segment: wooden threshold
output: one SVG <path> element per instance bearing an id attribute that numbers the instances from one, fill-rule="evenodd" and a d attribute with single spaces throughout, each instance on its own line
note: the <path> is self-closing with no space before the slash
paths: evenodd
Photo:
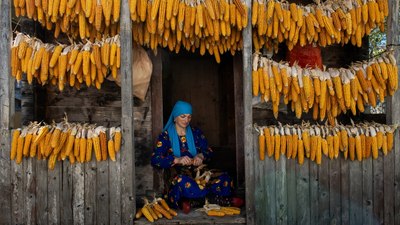
<path id="1" fill-rule="evenodd" d="M 207 216 L 204 212 L 194 211 L 194 210 L 187 214 L 183 213 L 181 210 L 177 210 L 178 216 L 177 216 L 170 220 L 163 218 L 151 223 L 147 219 L 143 218 L 134 221 L 134 224 L 140 225 L 145 224 L 156 224 L 171 225 L 184 224 L 188 225 L 195 224 L 217 224 L 221 225 L 228 224 L 246 224 L 246 215 L 243 209 L 240 215 L 233 216 L 215 217 Z"/>

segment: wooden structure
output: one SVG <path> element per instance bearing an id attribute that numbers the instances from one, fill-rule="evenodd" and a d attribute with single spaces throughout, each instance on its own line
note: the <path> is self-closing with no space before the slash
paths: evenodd
<path id="1" fill-rule="evenodd" d="M 390 154 L 377 160 L 365 160 L 361 163 L 341 160 L 326 161 L 320 167 L 307 161 L 302 167 L 292 160 L 281 159 L 278 163 L 269 158 L 262 162 L 257 159 L 258 144 L 253 124 L 258 117 L 252 107 L 251 80 L 252 31 L 249 25 L 243 32 L 243 48 L 242 55 L 233 57 L 232 67 L 234 106 L 234 134 L 236 177 L 238 185 L 244 184 L 245 190 L 246 206 L 242 215 L 231 219 L 216 219 L 206 220 L 207 224 L 229 224 L 233 223 L 262 224 L 400 224 L 400 169 L 396 164 L 399 160 L 399 134 L 395 135 L 395 150 Z M 139 151 L 135 148 L 137 136 L 134 131 L 135 106 L 132 97 L 131 76 L 132 51 L 122 51 L 121 84 L 121 123 L 123 127 L 124 144 L 116 163 L 96 162 L 71 166 L 66 163 L 57 165 L 54 171 L 47 171 L 46 161 L 26 160 L 21 166 L 9 161 L 10 131 L 12 127 L 14 82 L 9 75 L 11 31 L 10 26 L 11 3 L 7 1 L 0 1 L 0 30 L 0 61 L 2 68 L 0 75 L 0 191 L 0 222 L 7 224 L 131 224 L 136 207 L 139 178 L 135 161 Z M 152 115 L 162 115 L 164 111 L 162 85 L 163 71 L 162 54 L 152 57 L 154 66 L 149 107 Z M 390 0 L 391 10 L 388 22 L 388 43 L 399 44 L 399 0 Z M 131 24 L 128 7 L 121 7 L 121 39 L 122 49 L 132 49 Z M 400 123 L 399 109 L 400 105 L 396 103 L 400 98 L 399 92 L 388 100 L 387 123 Z M 168 224 L 205 224 L 205 218 L 195 213 L 188 216 L 182 215 Z M 154 139 L 163 125 L 162 117 L 152 117 L 151 135 Z M 160 185 L 158 177 L 154 177 L 154 185 Z M 122 0 L 120 5 L 128 5 L 128 0 Z M 246 0 L 246 5 L 250 9 L 251 0 Z M 142 220 L 134 223 L 144 224 Z M 396 55 L 399 60 L 398 49 Z M 229 129 L 233 125 L 226 125 Z"/>

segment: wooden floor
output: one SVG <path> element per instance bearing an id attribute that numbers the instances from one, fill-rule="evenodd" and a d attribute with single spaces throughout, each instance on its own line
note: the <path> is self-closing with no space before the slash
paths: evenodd
<path id="1" fill-rule="evenodd" d="M 182 213 L 184 212 L 177 210 L 178 216 L 174 217 L 171 221 L 164 218 L 158 220 L 153 223 L 151 223 L 144 218 L 134 221 L 134 224 L 140 225 L 145 224 L 160 224 L 171 225 L 184 224 L 188 225 L 197 224 L 208 224 L 206 225 L 213 224 L 223 225 L 232 224 L 246 224 L 246 219 L 243 209 L 241 214 L 236 216 L 213 217 L 208 216 L 203 212 L 196 211 L 192 211 L 188 214 Z"/>

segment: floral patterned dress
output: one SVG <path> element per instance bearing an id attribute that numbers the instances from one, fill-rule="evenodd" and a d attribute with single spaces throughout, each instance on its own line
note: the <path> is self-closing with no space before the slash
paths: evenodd
<path id="1" fill-rule="evenodd" d="M 177 208 L 179 202 L 182 198 L 193 199 L 203 198 L 207 196 L 230 196 L 232 192 L 233 181 L 226 172 L 220 172 L 217 177 L 213 176 L 205 187 L 195 182 L 194 178 L 195 174 L 194 170 L 195 166 L 182 166 L 174 165 L 173 162 L 176 157 L 173 153 L 169 136 L 166 130 L 159 135 L 156 147 L 152 155 L 151 162 L 152 166 L 157 168 L 166 169 L 167 175 L 167 179 L 170 184 L 168 191 L 168 197 L 169 201 L 173 207 Z M 202 153 L 204 157 L 203 163 L 209 161 L 213 154 L 212 150 L 208 146 L 207 140 L 200 129 L 192 127 L 192 131 L 197 154 Z M 189 148 L 185 136 L 180 136 L 179 139 L 181 157 L 186 156 L 193 158 L 194 156 L 189 152 Z"/>

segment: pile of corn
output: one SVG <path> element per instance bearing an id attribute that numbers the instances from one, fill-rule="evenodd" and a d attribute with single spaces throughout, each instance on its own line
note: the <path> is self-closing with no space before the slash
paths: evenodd
<path id="1" fill-rule="evenodd" d="M 378 26 L 383 33 L 385 19 L 388 15 L 388 0 L 329 0 L 325 1 L 321 4 L 316 4 L 304 6 L 281 1 L 269 0 L 253 0 L 252 8 L 253 42 L 256 52 L 263 47 L 271 48 L 275 46 L 279 43 L 285 42 L 290 50 L 297 44 L 303 46 L 308 43 L 317 43 L 323 47 L 334 44 L 345 44 L 350 43 L 361 48 L 363 36 L 370 34 L 371 30 Z"/>
<path id="2" fill-rule="evenodd" d="M 371 157 L 371 152 L 373 160 L 377 158 L 381 149 L 384 156 L 393 149 L 393 135 L 398 125 L 389 125 L 374 123 L 362 123 L 355 125 L 338 125 L 334 126 L 312 125 L 303 123 L 302 125 L 295 125 L 261 126 L 254 125 L 259 134 L 259 154 L 260 160 L 264 160 L 266 153 L 268 157 L 273 157 L 277 162 L 283 154 L 289 159 L 297 159 L 300 165 L 304 163 L 304 157 L 314 161 L 319 165 L 322 161 L 322 154 L 331 159 L 337 158 L 342 152 L 344 159 L 350 158 L 352 161 L 356 159 L 359 161 Z"/>
<path id="3" fill-rule="evenodd" d="M 22 78 L 22 73 L 26 74 L 27 80 L 30 85 L 34 78 L 39 84 L 44 85 L 47 83 L 58 86 L 58 90 L 62 91 L 66 85 L 80 89 L 81 84 L 84 83 L 88 86 L 94 86 L 99 89 L 107 75 L 109 70 L 111 70 L 113 78 L 117 77 L 118 70 L 120 67 L 120 40 L 119 35 L 101 40 L 97 40 L 93 43 L 89 42 L 85 44 L 79 43 L 70 45 L 42 43 L 39 39 L 28 36 L 18 32 L 13 42 L 11 50 L 11 63 L 12 75 L 19 82 Z"/>
<path id="4" fill-rule="evenodd" d="M 52 170 L 55 166 L 56 161 L 64 160 L 68 157 L 71 164 L 77 162 L 82 163 L 92 161 L 92 153 L 94 149 L 96 161 L 107 160 L 108 156 L 112 161 L 116 161 L 115 154 L 121 149 L 121 128 L 112 127 L 108 129 L 102 126 L 98 126 L 91 124 L 68 123 L 66 120 L 61 122 L 50 125 L 34 122 L 25 127 L 13 130 L 10 158 L 20 164 L 24 157 L 36 157 L 39 159 L 48 159 L 48 168 Z"/>
<path id="5" fill-rule="evenodd" d="M 54 37 L 58 37 L 61 32 L 66 33 L 75 38 L 79 36 L 82 39 L 89 39 L 93 42 L 96 38 L 100 40 L 103 35 L 108 36 L 113 36 L 118 35 L 120 11 L 120 0 L 13 0 L 14 9 L 16 17 L 25 16 L 39 22 L 42 26 L 49 30 L 54 29 Z"/>
<path id="6" fill-rule="evenodd" d="M 180 48 L 183 47 L 188 51 L 194 52 L 196 49 L 200 49 L 200 54 L 204 55 L 206 51 L 215 57 L 216 61 L 220 63 L 220 55 L 228 51 L 234 54 L 236 50 L 240 50 L 242 46 L 241 30 L 248 25 L 247 8 L 240 0 L 227 1 L 229 0 L 156 0 L 152 1 L 142 0 L 130 0 L 130 7 L 131 17 L 134 22 L 133 27 L 133 37 L 136 42 L 143 46 L 147 46 L 154 50 L 159 46 L 167 48 L 171 51 L 179 52 Z"/>
<path id="7" fill-rule="evenodd" d="M 149 203 L 149 202 L 146 198 L 144 199 L 145 203 L 144 206 L 138 210 L 135 216 L 136 219 L 140 219 L 143 215 L 149 222 L 153 222 L 164 217 L 169 220 L 173 218 L 173 216 L 177 216 L 177 215 L 176 211 L 175 211 L 169 207 L 165 200 L 161 198 L 156 199 L 155 198 L 153 202 Z"/>
<path id="8" fill-rule="evenodd" d="M 307 113 L 312 110 L 314 120 L 320 119 L 322 121 L 327 117 L 331 125 L 334 124 L 334 120 L 341 112 L 345 113 L 350 109 L 354 116 L 358 110 L 364 112 L 364 105 L 368 104 L 375 107 L 378 100 L 384 102 L 385 96 L 389 95 L 393 95 L 398 88 L 398 69 L 395 58 L 392 52 L 387 52 L 370 60 L 352 64 L 349 69 L 341 68 L 330 68 L 325 70 L 306 68 L 302 68 L 296 65 L 290 66 L 285 62 L 279 63 L 255 53 L 253 57 L 253 70 L 252 74 L 253 88 L 253 96 L 261 95 L 261 99 L 267 102 L 271 100 L 273 107 L 273 112 L 276 119 L 278 115 L 278 107 L 282 97 L 285 104 L 287 104 L 291 101 L 291 109 L 296 112 L 296 117 L 300 119 L 303 112 Z"/>

